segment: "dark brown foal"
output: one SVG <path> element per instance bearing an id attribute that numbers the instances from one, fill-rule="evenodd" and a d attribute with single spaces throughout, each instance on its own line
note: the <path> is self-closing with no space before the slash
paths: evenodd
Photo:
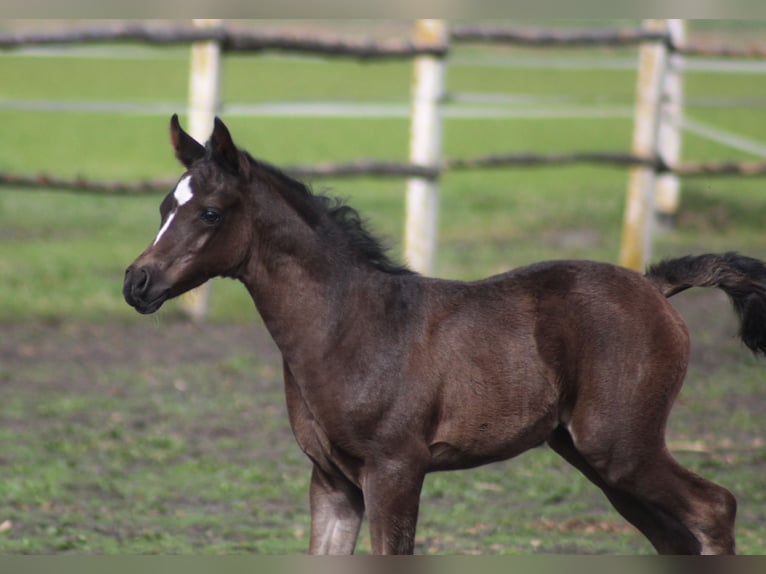
<path id="1" fill-rule="evenodd" d="M 173 116 L 170 136 L 177 157 L 187 170 L 161 204 L 161 228 L 154 240 L 125 272 L 124 299 L 142 313 L 153 313 L 166 301 L 218 275 L 243 282 L 283 356 L 285 390 L 290 423 L 298 443 L 313 463 L 310 493 L 312 519 L 310 553 L 353 553 L 364 513 L 368 514 L 373 553 L 390 554 L 413 552 L 421 488 L 427 472 L 467 468 L 508 458 L 545 442 L 602 489 L 615 508 L 664 553 L 734 553 L 735 499 L 727 490 L 691 473 L 673 460 L 665 445 L 665 427 L 673 402 L 682 385 L 689 357 L 689 337 L 684 324 L 666 298 L 691 286 L 718 287 L 729 295 L 740 319 L 742 340 L 755 352 L 766 353 L 766 267 L 761 261 L 735 254 L 690 256 L 661 263 L 642 275 L 613 265 L 583 261 L 545 262 L 470 283 L 422 277 L 390 261 L 378 242 L 366 231 L 356 211 L 301 184 L 237 148 L 220 119 L 205 147 L 186 134 Z"/>

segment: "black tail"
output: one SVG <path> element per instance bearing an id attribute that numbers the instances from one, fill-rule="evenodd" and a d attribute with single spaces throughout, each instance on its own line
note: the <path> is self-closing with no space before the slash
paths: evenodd
<path id="1" fill-rule="evenodd" d="M 754 352 L 766 355 L 766 264 L 759 260 L 734 253 L 720 254 L 707 254 L 666 260 L 650 267 L 645 275 L 656 283 L 661 292 L 668 297 L 692 287 L 716 287 L 721 289 L 730 297 L 740 322 L 740 336 L 745 344 Z"/>

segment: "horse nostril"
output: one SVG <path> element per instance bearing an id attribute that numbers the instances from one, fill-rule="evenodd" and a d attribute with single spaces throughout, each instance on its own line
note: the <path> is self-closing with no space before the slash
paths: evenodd
<path id="1" fill-rule="evenodd" d="M 135 291 L 142 294 L 146 292 L 149 288 L 150 280 L 149 274 L 147 270 L 142 268 L 138 270 L 139 277 L 138 277 L 134 287 Z"/>
<path id="2" fill-rule="evenodd" d="M 130 266 L 126 271 L 125 276 L 125 292 L 130 294 L 131 296 L 141 298 L 149 290 L 150 284 L 150 273 L 144 268 L 138 268 Z"/>
<path id="3" fill-rule="evenodd" d="M 164 302 L 170 297 L 170 289 L 162 272 L 151 266 L 131 266 L 126 270 L 123 288 L 123 294 L 125 301 L 140 313 L 145 314 L 153 313 L 161 307 Z"/>

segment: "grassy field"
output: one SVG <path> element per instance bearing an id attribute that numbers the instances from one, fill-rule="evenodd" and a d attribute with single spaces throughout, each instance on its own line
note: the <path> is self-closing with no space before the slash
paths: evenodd
<path id="1" fill-rule="evenodd" d="M 159 197 L 112 197 L 1 188 L 0 197 L 0 445 L 0 553 L 298 553 L 307 547 L 309 465 L 290 435 L 280 383 L 279 358 L 243 288 L 235 282 L 215 280 L 211 321 L 204 327 L 189 326 L 171 302 L 155 317 L 140 317 L 125 305 L 120 294 L 123 270 L 157 232 Z M 625 170 L 590 167 L 450 173 L 442 179 L 437 275 L 469 280 L 541 259 L 568 257 L 617 261 L 626 178 Z M 418 553 L 650 553 L 652 548 L 609 507 L 599 492 L 544 447 L 511 461 L 467 472 L 431 475 L 425 485 L 417 548 Z M 684 464 L 731 489 L 739 499 L 738 541 L 741 553 L 766 553 L 766 364 L 750 356 L 734 338 L 734 315 L 720 293 L 692 292 L 676 298 L 694 341 L 692 366 L 670 426 L 671 445 Z M 180 174 L 167 142 L 167 117 L 150 114 L 36 112 L 0 109 L 0 171 L 51 173 L 126 180 Z M 184 103 L 188 62 L 182 50 L 160 50 L 155 57 L 90 58 L 0 55 L 0 101 L 93 100 Z M 227 102 L 339 100 L 407 101 L 411 71 L 407 64 L 320 63 L 309 59 L 237 58 L 226 60 L 224 92 Z M 406 159 L 409 124 L 405 119 L 364 119 L 231 117 L 226 120 L 240 146 L 276 164 L 376 157 Z M 766 258 L 766 179 L 707 178 L 686 181 L 678 228 L 656 238 L 656 258 L 693 252 L 732 250 Z M 455 119 L 445 122 L 444 152 L 449 157 L 505 151 L 628 150 L 631 134 L 631 117 L 600 119 Z M 627 70 L 560 71 L 455 65 L 449 72 L 449 91 L 572 97 L 587 103 L 632 106 L 635 72 Z M 399 253 L 403 211 L 403 181 L 359 179 L 317 182 L 314 187 L 347 197 Z M 691 106 L 690 117 L 756 140 L 766 133 L 766 108 Z M 689 99 L 718 95 L 744 99 L 763 93 L 763 77 L 697 72 L 687 77 Z M 684 136 L 685 159 L 749 158 L 745 154 L 692 135 Z M 359 550 L 370 549 L 366 531 Z"/>

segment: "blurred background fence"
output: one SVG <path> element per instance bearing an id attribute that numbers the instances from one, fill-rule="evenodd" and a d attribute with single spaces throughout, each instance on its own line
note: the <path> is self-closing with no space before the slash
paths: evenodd
<path id="1" fill-rule="evenodd" d="M 407 178 L 404 254 L 409 264 L 420 273 L 432 273 L 434 268 L 440 176 L 447 170 L 485 169 L 512 166 L 548 166 L 584 163 L 623 167 L 629 171 L 619 263 L 640 270 L 650 260 L 653 234 L 657 225 L 672 222 L 679 203 L 679 177 L 766 174 L 766 161 L 680 161 L 682 127 L 701 133 L 706 129 L 683 118 L 683 73 L 689 58 L 704 56 L 741 61 L 766 59 L 766 45 L 729 46 L 687 41 L 682 20 L 647 20 L 638 28 L 540 30 L 483 25 L 453 24 L 437 20 L 416 21 L 411 38 L 348 38 L 337 34 L 277 31 L 216 20 L 197 20 L 187 24 L 121 22 L 81 26 L 65 29 L 34 29 L 0 32 L 0 50 L 15 50 L 38 46 L 126 42 L 159 46 L 191 44 L 188 110 L 190 134 L 203 141 L 211 129 L 214 116 L 227 110 L 223 103 L 221 61 L 225 54 L 275 52 L 319 55 L 367 62 L 412 59 L 414 66 L 410 108 L 410 140 L 409 161 L 388 161 L 365 158 L 348 162 L 282 166 L 291 175 L 308 178 L 370 176 Z M 469 157 L 442 157 L 442 120 L 447 103 L 482 95 L 447 93 L 445 79 L 452 51 L 458 45 L 483 44 L 565 48 L 639 46 L 632 149 L 569 152 L 565 153 L 501 152 Z M 119 194 L 154 193 L 172 188 L 174 177 L 144 181 L 109 181 L 80 177 L 69 178 L 49 173 L 0 173 L 0 184 L 8 186 Z M 202 319 L 207 311 L 207 290 L 199 291 L 185 302 L 191 316 Z M 721 133 L 707 133 L 708 137 L 726 139 L 729 145 L 753 151 L 753 142 L 740 141 Z M 754 152 L 766 158 L 762 147 Z"/>

